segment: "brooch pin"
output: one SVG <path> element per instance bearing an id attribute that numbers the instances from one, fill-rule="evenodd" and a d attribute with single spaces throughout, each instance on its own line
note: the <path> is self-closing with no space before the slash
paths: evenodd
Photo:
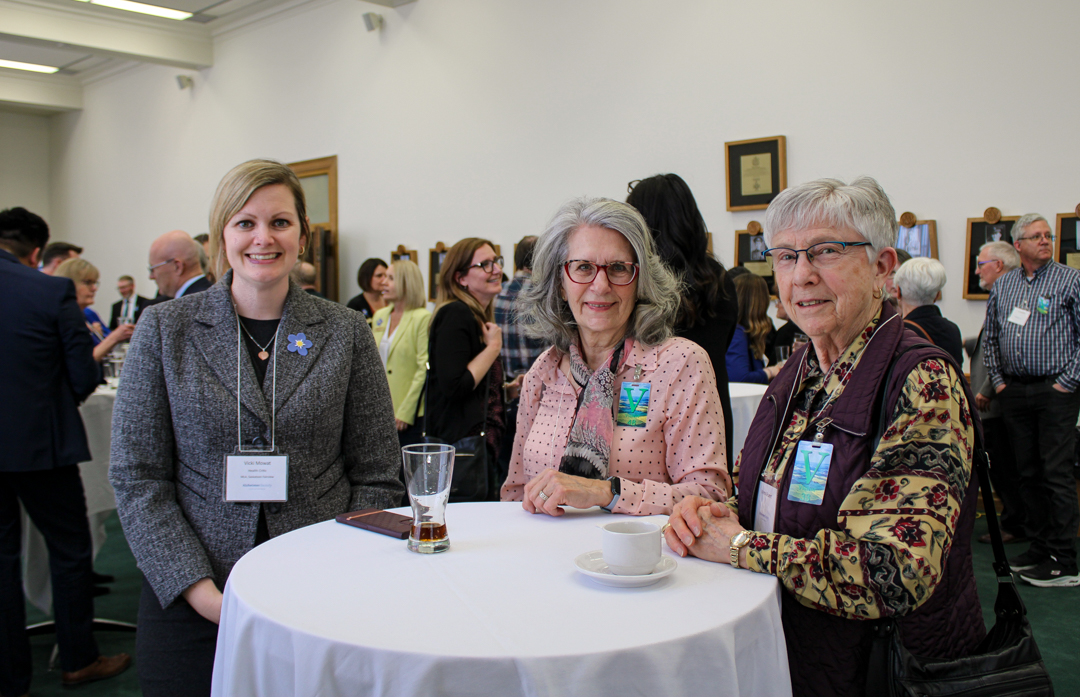
<path id="1" fill-rule="evenodd" d="M 297 352 L 302 356 L 306 356 L 308 353 L 308 349 L 312 347 L 313 343 L 309 341 L 304 333 L 300 333 L 295 335 L 291 334 L 287 337 L 289 342 L 288 347 L 288 352 Z"/>

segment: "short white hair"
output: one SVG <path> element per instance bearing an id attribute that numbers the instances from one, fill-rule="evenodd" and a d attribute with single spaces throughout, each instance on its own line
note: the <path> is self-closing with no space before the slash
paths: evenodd
<path id="1" fill-rule="evenodd" d="M 873 251 L 867 249 L 871 260 L 876 252 L 895 246 L 898 230 L 895 211 L 888 197 L 878 182 L 871 177 L 861 177 L 848 184 L 836 179 L 818 179 L 780 192 L 769 206 L 765 216 L 764 237 L 767 245 L 771 247 L 774 234 L 786 230 L 804 230 L 816 227 L 854 230 L 870 243 Z"/>
<path id="2" fill-rule="evenodd" d="M 931 305 L 935 302 L 937 295 L 946 284 L 946 274 L 944 266 L 940 261 L 930 258 L 916 257 L 899 266 L 895 276 L 894 283 L 900 289 L 903 301 L 909 305 L 916 306 Z"/>
<path id="3" fill-rule="evenodd" d="M 1000 241 L 996 241 L 987 243 L 981 246 L 979 251 L 981 255 L 985 251 L 989 257 L 1001 261 L 1005 271 L 1010 271 L 1017 268 L 1021 265 L 1021 258 L 1014 246 L 1006 242 Z"/>

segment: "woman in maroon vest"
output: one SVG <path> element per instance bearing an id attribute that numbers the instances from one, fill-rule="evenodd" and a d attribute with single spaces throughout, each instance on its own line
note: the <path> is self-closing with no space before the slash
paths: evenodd
<path id="1" fill-rule="evenodd" d="M 884 284 L 896 263 L 897 217 L 886 195 L 874 179 L 862 178 L 849 185 L 827 178 L 782 191 L 766 211 L 765 234 L 782 303 L 791 318 L 812 340 L 792 356 L 764 396 L 738 463 L 740 492 L 724 505 L 690 497 L 677 504 L 664 537 L 676 552 L 777 576 L 783 586 L 782 615 L 795 695 L 860 695 L 864 691 L 874 619 L 895 618 L 907 649 L 920 656 L 954 657 L 971 652 L 985 633 L 971 565 L 970 540 L 976 502 L 972 455 L 976 427 L 969 405 L 972 399 L 958 366 L 942 350 L 924 345 L 904 327 L 892 304 L 882 301 Z M 878 432 L 880 409 L 886 409 L 886 428 Z"/>

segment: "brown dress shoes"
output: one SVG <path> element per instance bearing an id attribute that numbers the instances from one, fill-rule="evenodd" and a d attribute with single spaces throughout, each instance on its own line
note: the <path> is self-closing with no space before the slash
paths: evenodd
<path id="1" fill-rule="evenodd" d="M 92 663 L 81 670 L 62 673 L 62 683 L 66 688 L 89 682 L 113 677 L 121 673 L 131 665 L 131 656 L 125 652 L 112 656 L 100 656 Z"/>

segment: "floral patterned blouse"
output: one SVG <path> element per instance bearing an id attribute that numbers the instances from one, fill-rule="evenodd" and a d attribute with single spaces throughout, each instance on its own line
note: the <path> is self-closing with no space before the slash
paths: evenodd
<path id="1" fill-rule="evenodd" d="M 802 604 L 848 618 L 870 619 L 907 613 L 929 598 L 944 567 L 971 472 L 974 430 L 960 375 L 947 363 L 926 359 L 909 374 L 894 411 L 891 425 L 883 434 L 866 474 L 854 484 L 837 513 L 840 531 L 821 529 L 813 538 L 801 539 L 778 533 L 754 532 L 747 548 L 750 570 L 775 575 Z M 782 478 L 813 415 L 820 411 L 833 393 L 838 397 L 877 327 L 880 317 L 875 318 L 826 373 L 811 350 L 795 400 L 792 419 L 761 477 L 773 485 Z M 726 503 L 737 511 L 737 500 L 733 498 Z M 868 560 L 873 560 L 874 574 L 871 578 Z M 744 483 L 748 496 L 754 488 Z"/>

